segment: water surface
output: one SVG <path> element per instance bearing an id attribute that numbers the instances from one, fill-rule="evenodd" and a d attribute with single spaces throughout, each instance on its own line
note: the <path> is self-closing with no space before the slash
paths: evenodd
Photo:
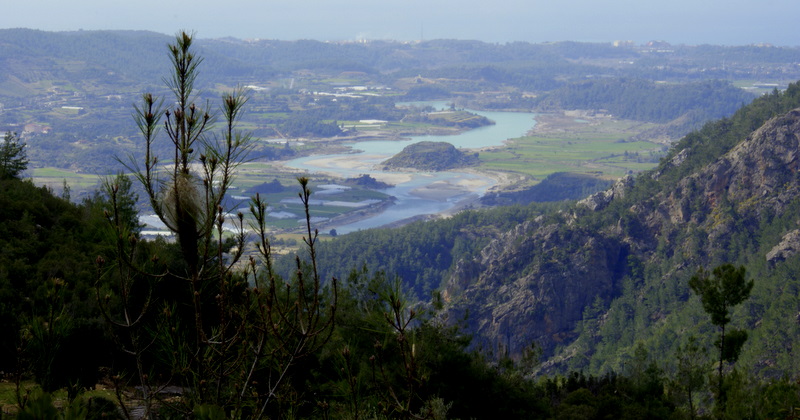
<path id="1" fill-rule="evenodd" d="M 405 173 L 377 170 L 376 166 L 411 144 L 423 141 L 448 142 L 458 148 L 473 149 L 502 145 L 506 140 L 523 136 L 535 125 L 534 113 L 470 111 L 493 120 L 495 124 L 452 135 L 426 135 L 412 137 L 406 140 L 383 140 L 356 142 L 349 145 L 354 153 L 309 156 L 287 162 L 286 166 L 314 173 L 321 173 L 347 178 L 366 174 L 395 186 L 382 191 L 396 198 L 394 204 L 382 212 L 357 222 L 333 227 L 341 234 L 363 229 L 378 227 L 416 216 L 446 212 L 458 204 L 482 196 L 495 182 L 492 178 L 477 174 L 457 171 L 437 172 Z M 430 103 L 440 109 L 444 102 Z"/>

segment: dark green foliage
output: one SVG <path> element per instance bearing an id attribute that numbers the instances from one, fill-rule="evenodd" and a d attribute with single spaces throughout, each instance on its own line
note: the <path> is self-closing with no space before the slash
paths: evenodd
<path id="1" fill-rule="evenodd" d="M 404 97 L 404 100 L 411 101 L 446 99 L 452 97 L 452 93 L 448 90 L 440 86 L 432 85 L 422 85 L 418 86 L 414 86 L 408 89 Z"/>
<path id="2" fill-rule="evenodd" d="M 421 307 L 409 305 L 397 280 L 390 280 L 382 273 L 371 273 L 363 269 L 351 273 L 343 287 L 337 318 L 337 329 L 328 354 L 324 354 L 320 364 L 322 377 L 316 377 L 327 404 L 333 417 L 369 418 L 382 414 L 392 418 L 411 418 L 415 412 L 421 418 L 435 418 L 433 407 L 442 403 L 447 407 L 447 418 L 535 418 L 548 414 L 550 409 L 543 392 L 535 383 L 524 378 L 524 373 L 512 361 L 502 370 L 477 353 L 465 351 L 470 340 L 455 329 L 441 327 Z"/>
<path id="3" fill-rule="evenodd" d="M 644 418 L 665 419 L 670 418 L 674 409 L 666 398 L 663 389 L 661 373 L 652 363 L 641 373 L 644 377 L 640 379 L 610 373 L 601 377 L 586 376 L 582 373 L 574 372 L 569 374 L 566 379 L 560 378 L 547 379 L 543 385 L 555 413 L 551 418 L 560 419 L 571 419 L 575 418 L 586 419 L 621 418 L 637 419 Z"/>
<path id="4" fill-rule="evenodd" d="M 455 148 L 452 144 L 444 142 L 439 142 L 423 141 L 406 146 L 402 151 L 382 163 L 383 167 L 390 170 L 397 169 L 406 169 L 410 168 L 422 171 L 441 171 L 463 167 L 477 164 L 479 161 L 477 153 L 469 153 L 463 152 Z"/>
<path id="5" fill-rule="evenodd" d="M 23 350 L 21 356 L 41 383 L 50 391 L 66 385 L 90 386 L 96 378 L 98 366 L 107 360 L 109 345 L 98 323 L 94 290 L 95 274 L 93 263 L 97 255 L 105 252 L 101 197 L 90 200 L 79 206 L 57 197 L 45 188 L 35 187 L 31 182 L 12 179 L 0 181 L 0 321 L 0 329 L 5 338 L 0 345 L 0 370 L 13 373 L 19 368 L 28 369 L 23 365 L 17 365 L 17 346 Z M 87 337 L 91 337 L 91 346 L 86 346 Z"/>
<path id="6" fill-rule="evenodd" d="M 644 80 L 628 79 L 604 79 L 585 81 L 568 85 L 547 94 L 538 99 L 537 104 L 541 108 L 606 110 L 616 117 L 635 120 L 665 123 L 680 117 L 690 112 L 701 112 L 702 116 L 696 118 L 701 122 L 730 115 L 744 104 L 752 100 L 753 96 L 725 82 L 711 81 L 678 85 L 666 85 Z"/>
<path id="7" fill-rule="evenodd" d="M 254 194 L 258 193 L 263 194 L 268 194 L 281 193 L 290 190 L 290 187 L 283 186 L 277 178 L 272 180 L 272 181 L 253 186 L 246 191 L 249 194 Z"/>
<path id="8" fill-rule="evenodd" d="M 343 287 L 336 315 L 337 326 L 327 346 L 295 367 L 291 377 L 279 391 L 278 401 L 268 413 L 276 414 L 293 412 L 304 418 L 366 418 L 383 415 L 393 418 L 407 418 L 410 413 L 434 419 L 433 412 L 446 411 L 448 418 L 580 418 L 667 418 L 675 409 L 664 385 L 668 380 L 680 378 L 679 373 L 666 375 L 642 352 L 637 350 L 621 373 L 596 376 L 572 373 L 562 378 L 528 379 L 529 366 L 519 361 L 494 362 L 479 354 L 466 350 L 470 340 L 456 329 L 442 327 L 419 306 L 403 302 L 404 286 L 382 274 L 366 270 L 353 273 Z M 786 381 L 757 383 L 732 375 L 726 382 L 729 414 L 761 412 L 784 416 L 797 399 L 797 384 Z M 401 237 L 419 235 L 421 228 L 452 231 L 454 226 L 464 229 L 466 222 L 491 221 L 497 226 L 506 226 L 500 220 L 533 216 L 535 208 L 488 212 L 469 212 L 450 221 L 420 224 L 415 229 L 388 231 Z M 67 409 L 91 415 L 96 410 L 113 415 L 106 402 L 92 399 Z M 397 313 L 409 317 L 414 312 L 411 323 L 401 328 L 408 344 L 403 351 L 397 328 L 385 316 Z M 157 255 L 170 264 L 181 259 L 179 251 L 141 248 L 144 255 Z M 191 328 L 193 315 L 189 308 L 173 311 L 177 328 Z M 173 279 L 166 281 L 181 290 L 158 289 L 165 301 L 178 298 L 186 290 Z M 80 327 L 81 321 L 74 316 L 74 341 L 85 343 L 91 330 Z M 197 414 L 218 418 L 221 407 L 209 405 L 197 408 Z M 163 378 L 168 374 L 188 374 L 181 371 L 171 371 L 169 365 L 157 364 L 156 377 Z M 52 405 L 43 400 L 30 408 L 43 417 Z M 43 192 L 26 182 L 8 181 L 31 192 Z M 57 357 L 77 361 L 78 354 L 66 352 Z M 409 403 L 401 406 L 394 402 L 391 392 Z M 64 210 L 76 207 L 53 197 L 54 203 L 63 203 Z M 67 337 L 59 348 L 59 353 L 67 348 L 71 339 Z M 335 239 L 342 242 L 349 235 Z M 91 267 L 91 260 L 81 263 Z M 126 360 L 121 358 L 113 363 L 118 364 Z M 179 339 L 173 345 L 184 345 Z M 85 226 L 75 221 L 75 227 Z"/>
<path id="9" fill-rule="evenodd" d="M 193 414 L 195 419 L 200 420 L 221 420 L 227 418 L 224 409 L 218 406 L 210 405 L 200 405 L 194 409 Z"/>
<path id="10" fill-rule="evenodd" d="M 24 420 L 57 420 L 61 418 L 60 414 L 54 405 L 53 405 L 51 396 L 46 393 L 37 392 L 29 396 L 30 398 L 17 415 L 17 419 Z"/>
<path id="11" fill-rule="evenodd" d="M 726 331 L 724 346 L 721 339 L 721 338 L 715 341 L 715 345 L 723 349 L 723 353 L 721 355 L 721 359 L 729 362 L 734 363 L 738 360 L 742 348 L 748 337 L 747 331 L 737 329 Z"/>
<path id="12" fill-rule="evenodd" d="M 748 298 L 754 284 L 752 280 L 745 281 L 746 270 L 744 266 L 736 267 L 730 264 L 725 264 L 714 268 L 712 273 L 700 269 L 697 274 L 690 279 L 689 286 L 700 298 L 704 308 L 711 318 L 711 323 L 722 328 L 730 322 L 730 313 L 733 307 L 738 305 Z"/>
<path id="13" fill-rule="evenodd" d="M 80 397 L 70 400 L 59 410 L 54 403 L 50 394 L 39 390 L 35 390 L 25 396 L 25 403 L 18 413 L 16 418 L 22 420 L 96 420 L 107 419 L 111 420 L 122 419 L 115 403 L 105 398 L 99 397 Z"/>
<path id="14" fill-rule="evenodd" d="M 84 398 L 84 403 L 87 408 L 87 413 L 86 420 L 101 420 L 105 419 L 110 420 L 122 419 L 117 405 L 114 401 L 101 397 L 91 397 L 89 398 Z"/>
<path id="15" fill-rule="evenodd" d="M 705 311 L 710 317 L 712 323 L 720 328 L 721 333 L 715 344 L 719 350 L 717 408 L 724 412 L 724 406 L 726 399 L 726 387 L 723 381 L 724 362 L 735 363 L 738 358 L 742 347 L 747 338 L 747 332 L 742 330 L 734 330 L 726 332 L 726 326 L 731 320 L 730 315 L 733 308 L 741 303 L 749 297 L 754 284 L 753 280 L 745 281 L 746 268 L 742 266 L 737 268 L 730 264 L 724 264 L 713 269 L 713 278 L 709 273 L 702 269 L 689 280 L 689 286 L 700 298 Z"/>
<path id="16" fill-rule="evenodd" d="M 319 265 L 324 278 L 336 277 L 343 278 L 352 270 L 366 265 L 370 272 L 383 271 L 398 276 L 409 294 L 415 300 L 429 301 L 432 291 L 437 289 L 458 258 L 468 258 L 476 253 L 496 235 L 526 220 L 531 219 L 556 207 L 555 205 L 538 204 L 525 207 L 514 206 L 478 211 L 465 211 L 447 219 L 424 222 L 416 222 L 397 229 L 374 229 L 341 235 L 331 242 L 324 242 L 319 245 Z M 281 259 L 276 264 L 280 273 L 290 273 L 292 262 L 288 259 Z"/>
<path id="17" fill-rule="evenodd" d="M 133 184 L 129 176 L 118 172 L 114 177 L 107 178 L 102 185 L 109 196 L 109 200 L 103 202 L 103 211 L 108 213 L 111 218 L 111 221 L 116 223 L 116 218 L 119 218 L 120 225 L 126 226 L 130 233 L 139 234 L 144 226 L 138 219 L 138 215 L 137 204 L 139 200 L 139 196 L 134 190 Z"/>
<path id="18" fill-rule="evenodd" d="M 690 418 L 694 419 L 697 414 L 697 407 L 705 394 L 706 388 L 706 380 L 710 365 L 705 349 L 698 342 L 697 338 L 693 336 L 689 336 L 688 340 L 681 346 L 677 349 L 677 358 L 676 369 L 670 379 L 670 384 L 675 401 L 680 406 L 685 406 Z"/>
<path id="19" fill-rule="evenodd" d="M 544 202 L 580 199 L 592 194 L 609 188 L 614 182 L 588 175 L 562 172 L 550 174 L 539 183 L 533 186 L 519 191 L 492 193 L 487 193 L 481 198 L 481 202 L 487 205 L 502 205 L 519 204 L 523 205 L 533 202 Z"/>
<path id="20" fill-rule="evenodd" d="M 725 419 L 741 419 L 745 418 L 760 419 L 775 419 L 797 417 L 798 407 L 800 403 L 800 395 L 797 382 L 785 376 L 781 378 L 768 381 L 760 381 L 748 376 L 737 370 L 728 375 L 726 379 L 728 397 L 725 409 Z"/>
<path id="21" fill-rule="evenodd" d="M 142 157 L 129 159 L 128 166 L 142 186 L 154 212 L 176 239 L 176 246 L 165 251 L 141 240 L 124 215 L 129 189 L 121 176 L 106 183 L 112 210 L 105 212 L 108 227 L 113 233 L 114 257 L 107 262 L 98 258 L 99 274 L 97 294 L 104 318 L 126 360 L 114 365 L 114 383 L 118 397 L 135 385 L 140 392 L 131 397 L 148 418 L 156 413 L 186 417 L 194 414 L 203 418 L 264 418 L 282 410 L 283 399 L 292 397 L 290 370 L 301 360 L 319 352 L 332 334 L 337 297 L 336 280 L 332 279 L 325 291 L 316 266 L 317 233 L 310 224 L 308 178 L 298 178 L 301 189 L 299 197 L 305 208 L 306 224 L 305 248 L 309 255 L 308 268 L 297 257 L 294 274 L 285 281 L 272 270 L 271 248 L 265 226 L 266 205 L 258 194 L 251 200 L 250 208 L 258 258 L 240 262 L 247 244 L 243 213 L 233 215 L 235 230 L 231 238 L 225 238 L 225 197 L 237 169 L 250 149 L 250 135 L 237 129 L 238 118 L 247 99 L 241 89 L 222 96 L 220 136 L 211 136 L 213 115 L 195 104 L 195 82 L 201 58 L 194 53 L 192 35 L 182 31 L 168 48 L 173 69 L 166 83 L 173 95 L 169 109 L 160 108 L 165 102 L 146 92 L 134 115 L 145 145 Z M 172 148 L 170 167 L 161 166 L 156 145 L 166 140 Z M 178 388 L 180 397 L 164 406 L 160 390 L 167 386 Z M 119 397 L 120 409 L 129 417 L 127 403 Z M 158 136 L 162 123 L 167 140 Z"/>
<path id="22" fill-rule="evenodd" d="M 650 172 L 658 174 L 658 183 L 663 187 L 667 187 L 710 163 L 726 153 L 737 144 L 742 141 L 754 130 L 761 126 L 770 119 L 800 106 L 800 83 L 791 83 L 784 92 L 775 91 L 757 98 L 750 104 L 739 109 L 730 117 L 707 123 L 702 128 L 687 135 L 672 147 L 656 169 Z M 686 153 L 685 158 L 680 165 L 674 165 L 673 160 L 679 153 Z M 636 189 L 644 192 L 655 187 L 651 183 L 650 186 L 641 186 Z M 639 181 L 648 181 L 646 177 L 639 177 Z"/>
<path id="23" fill-rule="evenodd" d="M 448 416 L 455 418 L 473 418 L 480 419 L 503 418 L 540 418 L 546 416 L 551 410 L 544 396 L 544 391 L 533 382 L 524 378 L 526 372 L 512 362 L 508 369 L 499 369 L 478 353 L 471 353 L 466 351 L 468 340 L 462 337 L 454 336 L 454 332 L 430 330 L 428 334 L 429 343 L 425 348 L 431 355 L 428 362 L 431 373 L 428 385 L 427 392 L 440 397 L 452 405 L 448 411 Z M 486 404 L 489 400 L 497 403 Z"/>
<path id="24" fill-rule="evenodd" d="M 289 119 L 280 125 L 280 131 L 284 136 L 293 137 L 334 137 L 343 133 L 337 122 L 327 122 L 321 121 L 312 116 L 297 113 L 293 113 Z"/>
<path id="25" fill-rule="evenodd" d="M 0 143 L 0 180 L 12 178 L 19 178 L 22 172 L 26 170 L 29 163 L 25 147 L 25 143 L 20 141 L 16 133 L 6 132 L 2 143 Z"/>
<path id="26" fill-rule="evenodd" d="M 360 176 L 344 180 L 344 185 L 352 185 L 354 186 L 378 190 L 385 189 L 392 187 L 390 184 L 376 180 L 375 178 L 367 174 L 362 174 Z"/>

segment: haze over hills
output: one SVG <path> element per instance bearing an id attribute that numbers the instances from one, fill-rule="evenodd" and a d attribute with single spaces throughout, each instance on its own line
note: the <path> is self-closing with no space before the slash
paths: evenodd
<path id="1" fill-rule="evenodd" d="M 734 418 L 757 412 L 766 417 L 784 416 L 800 403 L 797 346 L 800 279 L 800 82 L 798 48 L 644 45 L 573 42 L 493 45 L 477 41 L 335 43 L 212 39 L 198 43 L 209 69 L 198 82 L 201 103 L 236 85 L 251 86 L 250 112 L 241 123 L 259 141 L 251 177 L 240 191 L 281 194 L 270 206 L 282 206 L 290 188 L 264 169 L 286 157 L 351 151 L 342 144 L 368 137 L 394 142 L 409 133 L 450 132 L 490 123 L 462 108 L 551 112 L 550 128 L 474 154 L 443 143 L 416 143 L 387 163 L 434 171 L 444 166 L 499 167 L 533 182 L 524 159 L 553 144 L 571 154 L 610 148 L 581 165 L 625 174 L 610 187 L 576 201 L 572 195 L 607 186 L 609 173 L 552 174 L 533 188 L 493 195 L 493 208 L 469 210 L 395 229 L 373 229 L 319 239 L 311 212 L 337 212 L 355 202 L 381 202 L 389 185 L 365 175 L 314 187 L 316 197 L 340 194 L 342 200 L 310 202 L 309 178 L 300 176 L 301 193 L 287 200 L 306 210 L 302 233 L 263 227 L 268 206 L 259 198 L 251 202 L 253 244 L 243 232 L 223 241 L 225 219 L 246 220 L 216 192 L 210 174 L 226 153 L 203 154 L 177 141 L 153 149 L 157 155 L 172 152 L 206 170 L 205 183 L 176 170 L 164 195 L 147 188 L 151 204 L 170 210 L 179 241 L 143 239 L 136 215 L 135 192 L 123 174 L 106 180 L 110 188 L 71 203 L 68 187 L 60 197 L 14 175 L 0 179 L 0 331 L 11 340 L 0 343 L 0 367 L 37 381 L 48 393 L 64 387 L 74 395 L 102 380 L 130 392 L 139 409 L 215 417 L 279 417 L 288 410 L 302 417 L 417 417 L 570 418 L 582 411 L 590 418 L 686 418 L 728 412 Z M 163 71 L 152 53 L 168 41 L 158 33 L 125 31 L 53 33 L 18 29 L 0 31 L 0 123 L 23 128 L 35 169 L 114 173 L 110 155 L 142 148 L 128 103 L 156 84 L 151 77 Z M 728 351 L 688 278 L 726 263 L 743 266 L 755 286 L 730 315 L 730 333 L 743 347 Z M 169 404 L 148 400 L 150 385 L 175 385 Z M 441 112 L 408 100 L 448 100 L 450 110 Z M 34 392 L 29 406 L 16 402 L 19 411 L 53 404 Z M 271 258 L 290 237 L 302 250 Z M 566 184 L 573 193 L 552 200 L 546 191 Z M 206 208 L 192 201 L 202 188 L 215 204 Z M 233 266 L 245 253 L 264 256 L 262 261 Z M 654 148 L 645 163 L 631 146 Z M 700 373 L 700 382 L 684 383 L 685 372 Z M 109 365 L 123 376 L 99 377 Z M 130 307 L 144 314 L 130 324 Z M 109 316 L 109 308 L 122 308 L 119 318 Z M 440 119 L 454 115 L 467 126 Z M 589 128 L 564 138 L 574 126 Z M 591 134 L 606 142 L 581 142 Z M 195 107 L 179 99 L 179 111 Z M 719 372 L 719 387 L 707 375 Z"/>
<path id="2" fill-rule="evenodd" d="M 798 333 L 794 315 L 798 306 L 797 210 L 800 200 L 797 170 L 800 129 L 800 87 L 794 83 L 786 92 L 763 96 L 730 118 L 710 123 L 679 141 L 656 169 L 619 181 L 613 188 L 553 211 L 530 206 L 522 215 L 466 216 L 449 221 L 426 222 L 427 227 L 413 225 L 385 235 L 377 232 L 357 232 L 336 240 L 336 255 L 359 255 L 345 261 L 377 268 L 388 266 L 421 292 L 431 280 L 415 267 L 417 258 L 445 263 L 429 265 L 446 279 L 441 290 L 445 310 L 443 316 L 473 338 L 474 346 L 519 358 L 532 343 L 544 350 L 541 371 L 549 373 L 582 370 L 594 373 L 622 371 L 638 346 L 653 355 L 673 355 L 690 335 L 708 341 L 711 329 L 687 283 L 697 269 L 727 262 L 744 265 L 755 282 L 753 296 L 735 314 L 737 324 L 751 332 L 742 354 L 740 367 L 765 378 L 796 371 L 799 364 L 792 350 Z M 347 268 L 335 262 L 326 246 L 320 251 L 324 261 L 342 271 Z M 411 248 L 422 255 L 408 258 L 403 250 Z M 671 361 L 663 361 L 667 369 L 675 368 Z"/>
<path id="3" fill-rule="evenodd" d="M 260 138 L 276 137 L 275 128 L 294 136 L 313 135 L 334 136 L 341 132 L 330 124 L 335 120 L 374 119 L 400 121 L 404 116 L 387 105 L 399 99 L 446 99 L 479 109 L 508 110 L 547 110 L 579 109 L 663 125 L 638 133 L 637 140 L 673 141 L 709 119 L 728 115 L 753 97 L 730 83 L 735 83 L 756 94 L 785 86 L 800 77 L 800 51 L 796 48 L 639 45 L 565 42 L 540 44 L 518 43 L 498 45 L 475 41 L 437 40 L 420 43 L 376 42 L 366 44 L 215 39 L 198 41 L 205 61 L 197 83 L 205 100 L 215 98 L 224 88 L 242 85 L 254 88 L 251 104 L 254 111 L 246 116 Z M 40 153 L 32 148 L 33 167 L 57 167 L 102 174 L 115 172 L 114 162 L 90 156 L 111 152 L 107 138 L 115 135 L 117 151 L 132 151 L 137 134 L 129 109 L 143 91 L 166 92 L 159 80 L 167 65 L 160 50 L 172 37 L 139 31 L 91 31 L 58 33 L 15 29 L 0 31 L 0 58 L 4 70 L 0 84 L 0 101 L 5 109 L 0 118 L 2 129 L 37 137 L 36 143 L 60 153 Z M 343 85 L 382 92 L 377 97 L 367 90 L 348 100 L 353 105 L 331 102 L 332 94 Z M 263 154 L 274 157 L 287 156 L 286 150 L 264 149 Z M 31 124 L 26 134 L 24 124 Z"/>
<path id="4" fill-rule="evenodd" d="M 685 0 L 634 2 L 616 0 L 599 3 L 585 0 L 570 0 L 557 3 L 504 0 L 490 4 L 442 0 L 434 4 L 417 0 L 394 4 L 379 4 L 363 0 L 350 0 L 333 3 L 322 0 L 313 0 L 302 2 L 261 2 L 250 0 L 234 0 L 221 7 L 218 3 L 207 0 L 197 0 L 189 10 L 177 4 L 146 0 L 135 3 L 85 1 L 69 4 L 54 0 L 41 0 L 34 2 L 13 2 L 6 5 L 0 23 L 1 28 L 25 27 L 53 31 L 102 30 L 147 30 L 169 35 L 180 29 L 195 30 L 200 38 L 235 37 L 241 39 L 313 39 L 325 41 L 468 39 L 494 43 L 567 41 L 598 42 L 629 40 L 640 43 L 661 39 L 674 44 L 701 45 L 705 44 L 742 45 L 765 43 L 782 46 L 800 46 L 792 18 L 800 12 L 796 3 L 790 0 L 772 0 L 767 2 L 710 0 L 699 2 Z"/>

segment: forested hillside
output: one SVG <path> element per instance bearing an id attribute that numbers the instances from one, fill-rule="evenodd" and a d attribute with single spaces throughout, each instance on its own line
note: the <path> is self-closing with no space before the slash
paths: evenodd
<path id="1" fill-rule="evenodd" d="M 22 363 L 35 375 L 46 390 L 54 390 L 68 385 L 77 386 L 92 384 L 99 380 L 96 366 L 111 362 L 110 343 L 104 339 L 104 324 L 99 316 L 94 286 L 97 274 L 92 262 L 98 255 L 110 251 L 103 219 L 104 201 L 98 196 L 78 206 L 52 194 L 48 189 L 34 186 L 30 181 L 0 180 L 0 284 L 0 330 L 5 338 L 0 345 L 0 372 L 15 372 Z M 86 347 L 87 340 L 94 344 Z"/>
<path id="2" fill-rule="evenodd" d="M 692 83 L 681 85 L 660 84 L 645 80 L 625 79 L 610 80 L 592 80 L 571 84 L 547 93 L 536 100 L 535 105 L 539 108 L 602 110 L 620 118 L 654 122 L 668 122 L 690 113 L 695 123 L 719 118 L 730 115 L 740 107 L 752 100 L 753 96 L 731 85 L 718 81 Z"/>
<path id="3" fill-rule="evenodd" d="M 723 263 L 743 264 L 756 282 L 752 297 L 737 314 L 736 323 L 751 332 L 739 365 L 764 377 L 797 370 L 791 350 L 796 325 L 794 317 L 797 260 L 791 239 L 796 228 L 800 181 L 796 175 L 800 114 L 792 109 L 800 105 L 800 87 L 794 84 L 785 92 L 764 96 L 732 117 L 708 125 L 675 145 L 671 154 L 654 170 L 620 183 L 607 193 L 599 193 L 561 214 L 523 224 L 483 250 L 480 258 L 466 259 L 449 280 L 445 290 L 451 300 L 450 317 L 458 320 L 468 310 L 469 330 L 478 331 L 487 346 L 505 348 L 512 352 L 534 343 L 543 346 L 550 361 L 543 366 L 547 370 L 587 369 L 594 373 L 621 369 L 641 344 L 652 354 L 674 354 L 690 335 L 701 337 L 707 346 L 710 328 L 686 281 L 700 268 L 708 269 Z M 501 306 L 485 302 L 507 302 Z"/>
<path id="4" fill-rule="evenodd" d="M 800 404 L 799 358 L 795 351 L 800 330 L 800 83 L 760 97 L 728 117 L 710 123 L 677 142 L 655 169 L 625 178 L 583 199 L 463 211 L 447 218 L 413 223 L 398 229 L 375 229 L 321 240 L 312 220 L 310 179 L 297 177 L 298 205 L 304 213 L 299 252 L 279 257 L 265 222 L 268 205 L 258 192 L 286 191 L 280 180 L 254 185 L 255 196 L 238 210 L 228 209 L 226 197 L 254 139 L 239 129 L 246 98 L 240 89 L 222 96 L 219 125 L 206 124 L 212 117 L 183 118 L 205 113 L 192 99 L 196 60 L 192 34 L 180 33 L 171 44 L 172 77 L 166 77 L 170 113 L 153 94 L 142 94 L 133 112 L 140 138 L 117 144 L 144 146 L 127 167 L 134 174 L 105 177 L 99 190 L 79 202 L 23 179 L 25 158 L 0 181 L 0 415 L 20 418 L 232 418 L 389 418 L 394 419 L 599 418 L 791 418 Z M 381 70 L 409 62 L 434 74 L 454 69 L 480 76 L 476 83 L 450 79 L 446 87 L 497 87 L 512 80 L 520 86 L 563 85 L 553 74 L 577 76 L 587 69 L 617 73 L 617 67 L 589 64 L 595 60 L 650 53 L 575 43 L 487 45 L 479 42 L 433 41 L 416 45 L 377 44 L 404 54 L 375 57 L 366 46 L 297 41 L 313 55 L 294 56 L 285 42 L 216 40 L 200 43 L 212 63 L 230 45 L 242 80 L 274 68 L 248 64 L 280 59 L 292 68 L 356 69 L 349 59 L 373 61 L 361 71 L 381 79 Z M 36 93 L 78 97 L 38 82 L 54 77 L 77 86 L 90 74 L 126 79 L 113 54 L 102 65 L 91 61 L 105 47 L 137 49 L 127 33 L 77 34 L 67 36 L 95 46 L 75 61 L 54 54 L 58 71 L 31 69 L 29 81 L 14 73 L 0 87 L 21 86 L 34 91 L 6 96 L 16 101 Z M 176 240 L 145 238 L 137 217 L 137 190 Z M 48 38 L 32 31 L 10 30 L 18 39 L 0 47 L 19 52 L 14 45 L 30 46 L 43 61 L 48 49 L 30 40 Z M 310 103 L 304 115 L 316 122 L 332 110 Z M 793 52 L 743 49 L 752 56 L 790 56 Z M 480 61 L 494 55 L 512 60 L 501 69 Z M 551 59 L 544 74 L 529 76 L 541 56 Z M 0 159 L 23 157 L 24 148 L 6 148 Z M 158 128 L 168 132 L 166 146 L 153 146 Z M 575 182 L 552 176 L 551 187 Z M 28 112 L 21 107 L 3 115 L 17 117 Z M 426 64 L 421 57 L 442 60 L 442 66 Z M 528 201 L 526 194 L 496 198 Z M 375 112 L 393 112 L 388 100 Z M 355 181 L 378 184 L 364 175 Z M 351 50 L 348 60 L 335 53 Z"/>
<path id="5" fill-rule="evenodd" d="M 456 324 L 465 320 L 465 333 L 476 334 L 474 345 L 516 355 L 532 344 L 544 349 L 546 372 L 583 369 L 596 374 L 622 370 L 640 345 L 653 355 L 674 354 L 690 335 L 697 336 L 705 346 L 711 346 L 711 327 L 686 282 L 700 268 L 709 269 L 723 263 L 743 264 L 756 282 L 752 297 L 737 313 L 735 324 L 751 332 L 740 363 L 750 372 L 769 377 L 796 370 L 798 364 L 791 351 L 796 324 L 794 318 L 797 258 L 794 253 L 800 181 L 796 175 L 800 116 L 791 110 L 800 106 L 800 86 L 794 84 L 785 92 L 768 94 L 736 112 L 733 117 L 711 123 L 680 140 L 656 169 L 618 183 L 613 189 L 556 212 L 533 211 L 533 206 L 490 231 L 483 230 L 478 241 L 466 241 L 454 252 L 450 242 L 425 236 L 444 227 L 458 236 L 484 226 L 493 211 L 442 221 L 419 223 L 403 229 L 381 232 L 362 232 L 337 239 L 320 253 L 329 261 L 339 258 L 355 266 L 366 264 L 395 272 L 422 297 L 443 278 L 426 276 L 426 287 L 419 289 L 419 275 L 401 268 L 431 260 L 438 275 L 447 274 L 443 290 L 447 317 Z M 445 245 L 446 254 L 408 253 L 402 249 L 425 250 L 433 244 Z M 670 360 L 662 360 L 666 367 L 673 366 Z"/>

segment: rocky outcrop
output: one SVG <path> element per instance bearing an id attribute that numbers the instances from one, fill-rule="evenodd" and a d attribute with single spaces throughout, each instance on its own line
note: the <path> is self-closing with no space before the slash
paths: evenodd
<path id="1" fill-rule="evenodd" d="M 765 255 L 768 262 L 773 263 L 785 260 L 790 257 L 800 253 L 800 230 L 794 230 L 784 235 L 780 243 L 774 247 Z"/>
<path id="2" fill-rule="evenodd" d="M 586 207 L 592 211 L 598 211 L 603 209 L 609 205 L 615 198 L 619 199 L 624 198 L 625 192 L 633 186 L 634 178 L 627 174 L 626 176 L 617 181 L 609 190 L 598 192 L 578 201 L 576 205 Z"/>
<path id="3" fill-rule="evenodd" d="M 614 197 L 613 190 L 606 190 L 608 191 L 603 191 L 592 194 L 585 198 L 577 202 L 577 205 L 586 207 L 592 211 L 598 211 L 603 209 L 607 207 Z"/>
<path id="4" fill-rule="evenodd" d="M 800 180 L 797 176 L 800 150 L 800 110 L 795 110 L 787 114 L 771 120 L 715 162 L 679 181 L 676 187 L 671 190 L 661 192 L 651 199 L 634 205 L 633 212 L 656 234 L 662 235 L 691 226 L 708 232 L 709 248 L 722 244 L 733 229 L 757 225 L 762 216 L 782 214 L 787 204 L 800 194 Z"/>
<path id="5" fill-rule="evenodd" d="M 526 222 L 491 242 L 483 251 L 478 259 L 460 263 L 448 283 L 444 297 L 451 309 L 447 318 L 455 323 L 466 317 L 469 328 L 480 336 L 479 345 L 497 351 L 519 352 L 535 341 L 551 352 L 556 345 L 574 340 L 574 324 L 582 318 L 583 309 L 598 297 L 608 301 L 617 293 L 619 281 L 626 271 L 627 245 L 586 230 L 568 228 L 559 223 L 540 225 L 535 222 Z"/>
<path id="6" fill-rule="evenodd" d="M 556 218 L 527 222 L 506 233 L 487 246 L 477 259 L 459 262 L 445 287 L 446 307 L 444 317 L 455 324 L 464 319 L 478 346 L 513 354 L 534 342 L 550 357 L 557 348 L 568 348 L 578 337 L 577 326 L 586 308 L 596 302 L 608 303 L 620 293 L 620 280 L 629 273 L 631 261 L 640 261 L 642 266 L 658 266 L 665 279 L 691 275 L 698 266 L 705 266 L 718 259 L 731 243 L 733 235 L 755 235 L 764 221 L 783 216 L 791 202 L 800 196 L 800 109 L 769 121 L 716 161 L 661 190 L 638 195 L 640 199 L 633 202 L 633 177 L 623 179 L 610 190 L 595 194 L 578 203 L 573 213 Z M 775 263 L 800 252 L 800 230 L 791 230 L 773 244 L 759 244 L 762 249 L 771 249 L 761 257 Z M 684 163 L 691 152 L 685 149 L 661 168 L 661 174 Z M 671 267 L 662 267 L 673 255 L 682 255 L 692 263 Z M 653 319 L 663 319 L 664 313 L 654 313 Z M 616 200 L 621 200 L 621 206 L 609 206 Z M 658 178 L 655 171 L 647 176 Z"/>

